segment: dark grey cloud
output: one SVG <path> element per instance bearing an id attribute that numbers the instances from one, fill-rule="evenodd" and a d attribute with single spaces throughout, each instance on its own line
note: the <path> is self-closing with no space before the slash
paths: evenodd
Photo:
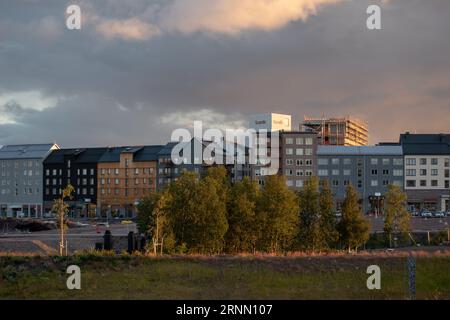
<path id="1" fill-rule="evenodd" d="M 182 123 L 169 123 L 162 119 L 179 119 L 183 114 L 188 121 L 202 110 L 209 109 L 223 123 L 223 116 L 233 124 L 253 113 L 274 111 L 292 114 L 297 122 L 305 115 L 353 115 L 369 122 L 372 142 L 396 139 L 402 131 L 437 132 L 449 131 L 450 61 L 450 20 L 450 2 L 446 0 L 392 0 L 382 6 L 382 31 L 370 31 L 365 28 L 366 6 L 380 1 L 346 1 L 324 7 L 304 21 L 296 18 L 278 28 L 244 28 L 237 34 L 226 34 L 209 30 L 190 32 L 172 31 L 154 35 L 144 34 L 145 39 L 108 38 L 98 32 L 94 23 L 85 24 L 80 32 L 65 30 L 64 8 L 73 1 L 29 1 L 0 2 L 0 97 L 17 95 L 16 104 L 0 107 L 3 117 L 9 117 L 16 122 L 0 124 L 0 144 L 30 142 L 55 141 L 64 146 L 161 143 L 169 139 L 171 130 Z M 165 26 L 157 17 L 166 2 L 141 0 L 130 2 L 101 0 L 97 1 L 75 1 L 96 21 L 139 18 L 144 23 Z M 35 91 L 58 102 L 46 109 L 21 104 L 20 93 Z"/>

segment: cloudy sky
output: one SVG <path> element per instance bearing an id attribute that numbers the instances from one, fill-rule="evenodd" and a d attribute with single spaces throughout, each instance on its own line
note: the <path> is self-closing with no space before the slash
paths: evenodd
<path id="1" fill-rule="evenodd" d="M 70 0 L 6 0 L 0 2 L 0 144 L 50 142 L 55 141 L 63 147 L 162 143 L 169 140 L 173 128 L 192 126 L 192 120 L 203 120 L 208 127 L 243 127 L 252 113 L 275 112 L 292 114 L 295 126 L 305 116 L 354 116 L 369 122 L 371 143 L 383 140 L 396 140 L 401 132 L 450 132 L 450 0 L 157 0 Z M 366 28 L 366 9 L 369 4 L 379 4 L 382 9 L 382 30 L 371 31 Z M 82 11 L 82 30 L 67 30 L 65 11 L 69 4 L 78 4 Z"/>

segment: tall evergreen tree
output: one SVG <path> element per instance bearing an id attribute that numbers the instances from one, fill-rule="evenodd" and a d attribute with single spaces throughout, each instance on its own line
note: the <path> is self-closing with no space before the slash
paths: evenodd
<path id="1" fill-rule="evenodd" d="M 323 235 L 320 229 L 319 220 L 320 209 L 319 202 L 319 198 L 318 181 L 317 177 L 313 177 L 307 181 L 303 189 L 299 193 L 299 206 L 300 210 L 299 219 L 299 235 L 298 239 L 300 248 L 313 251 L 320 250 L 323 243 Z"/>
<path id="2" fill-rule="evenodd" d="M 231 189 L 228 205 L 228 218 L 229 228 L 226 235 L 226 243 L 227 251 L 232 252 L 255 252 L 258 239 L 261 237 L 261 222 L 258 215 L 257 208 L 257 204 L 259 200 L 260 190 L 258 184 L 247 177 L 245 177 L 242 182 L 238 182 L 233 185 Z"/>
<path id="3" fill-rule="evenodd" d="M 384 231 L 387 236 L 391 239 L 392 233 L 401 232 L 405 237 L 410 231 L 410 216 L 406 209 L 406 204 L 407 196 L 398 186 L 392 185 L 388 185 L 388 191 L 386 195 L 385 206 L 385 216 Z M 391 241 L 389 241 L 391 246 Z"/>
<path id="4" fill-rule="evenodd" d="M 334 212 L 334 202 L 333 195 L 328 183 L 328 180 L 322 180 L 321 187 L 319 199 L 319 207 L 320 217 L 319 221 L 321 233 L 323 234 L 323 239 L 322 247 L 326 249 L 330 249 L 336 246 L 339 238 L 339 234 L 337 229 L 336 218 Z"/>
<path id="5" fill-rule="evenodd" d="M 258 205 L 258 216 L 260 216 L 262 227 L 262 236 L 258 245 L 259 249 L 263 251 L 276 252 L 290 250 L 297 234 L 299 220 L 298 199 L 295 193 L 287 188 L 284 177 L 276 175 L 271 176 L 266 176 L 265 183 Z"/>
<path id="6" fill-rule="evenodd" d="M 341 240 L 347 246 L 349 253 L 353 248 L 356 249 L 368 240 L 370 227 L 369 222 L 364 218 L 358 203 L 359 197 L 354 187 L 349 185 L 346 191 L 346 196 L 342 206 L 342 218 L 338 226 Z"/>

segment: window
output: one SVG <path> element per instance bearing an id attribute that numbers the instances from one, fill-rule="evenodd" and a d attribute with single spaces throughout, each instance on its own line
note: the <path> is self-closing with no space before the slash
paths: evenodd
<path id="1" fill-rule="evenodd" d="M 332 175 L 335 176 L 339 175 L 339 170 L 335 169 L 332 170 Z"/>
<path id="2" fill-rule="evenodd" d="M 297 160 L 296 161 L 296 165 L 299 166 L 303 166 L 304 163 L 303 160 L 299 159 Z"/>
<path id="3" fill-rule="evenodd" d="M 438 180 L 431 180 L 431 186 L 434 187 L 438 187 Z"/>
<path id="4" fill-rule="evenodd" d="M 119 179 L 115 179 L 115 185 L 119 185 Z"/>
<path id="5" fill-rule="evenodd" d="M 296 144 L 299 145 L 303 145 L 304 143 L 304 139 L 302 138 L 296 138 Z"/>
<path id="6" fill-rule="evenodd" d="M 362 166 L 363 164 L 363 160 L 361 159 L 357 159 L 357 164 L 358 166 Z"/>
<path id="7" fill-rule="evenodd" d="M 371 180 L 371 186 L 374 187 L 378 186 L 378 180 Z"/>
<path id="8" fill-rule="evenodd" d="M 406 182 L 406 186 L 409 187 L 416 187 L 416 180 L 407 180 Z"/>
<path id="9" fill-rule="evenodd" d="M 296 170 L 296 176 L 303 176 L 304 175 L 304 171 L 302 170 Z"/>
<path id="10" fill-rule="evenodd" d="M 88 179 L 84 178 L 82 180 L 82 185 L 87 185 L 87 180 Z"/>
<path id="11" fill-rule="evenodd" d="M 394 158 L 393 161 L 393 165 L 399 166 L 397 165 L 403 165 L 403 159 L 399 158 Z"/>
<path id="12" fill-rule="evenodd" d="M 347 158 L 343 159 L 343 164 L 346 165 L 350 165 L 351 163 L 351 159 Z"/>
<path id="13" fill-rule="evenodd" d="M 333 158 L 331 162 L 332 162 L 333 165 L 339 165 L 340 161 L 339 162 L 339 158 Z"/>
<path id="14" fill-rule="evenodd" d="M 445 169 L 444 172 L 444 176 L 445 178 L 449 178 L 450 176 L 450 170 L 449 169 Z"/>
<path id="15" fill-rule="evenodd" d="M 287 148 L 286 151 L 286 155 L 293 155 L 293 149 L 291 148 Z"/>
<path id="16" fill-rule="evenodd" d="M 293 159 L 286 159 L 286 165 L 293 165 Z"/>
<path id="17" fill-rule="evenodd" d="M 358 188 L 362 188 L 362 180 L 358 180 L 357 184 Z"/>
<path id="18" fill-rule="evenodd" d="M 351 174 L 351 170 L 349 169 L 344 169 L 343 171 L 343 175 L 346 176 L 350 176 Z"/>
<path id="19" fill-rule="evenodd" d="M 400 187 L 404 186 L 403 185 L 403 181 L 399 180 L 394 180 L 393 183 L 393 185 Z"/>
<path id="20" fill-rule="evenodd" d="M 336 187 L 339 186 L 339 180 L 332 180 L 332 186 Z"/>
<path id="21" fill-rule="evenodd" d="M 138 185 L 139 184 L 139 180 L 137 177 L 135 180 L 135 185 Z"/>
<path id="22" fill-rule="evenodd" d="M 305 176 L 312 176 L 313 173 L 312 170 L 305 170 Z"/>
<path id="23" fill-rule="evenodd" d="M 406 165 L 416 165 L 416 159 L 414 158 L 406 158 Z"/>
<path id="24" fill-rule="evenodd" d="M 445 188 L 448 189 L 450 188 L 450 180 L 445 180 Z"/>
<path id="25" fill-rule="evenodd" d="M 326 169 L 319 169 L 318 171 L 318 175 L 321 176 L 328 176 L 328 170 Z"/>
<path id="26" fill-rule="evenodd" d="M 90 181 L 90 185 L 94 185 L 95 184 L 94 179 L 95 178 L 91 178 Z"/>
<path id="27" fill-rule="evenodd" d="M 426 165 L 427 163 L 427 159 L 425 158 L 420 158 L 419 162 L 421 166 L 422 165 Z"/>
<path id="28" fill-rule="evenodd" d="M 373 175 L 377 175 L 378 174 L 378 170 L 374 169 L 372 170 L 371 171 L 372 176 Z"/>
<path id="29" fill-rule="evenodd" d="M 46 175 L 49 176 L 50 174 L 50 170 L 48 169 L 46 169 Z"/>
<path id="30" fill-rule="evenodd" d="M 134 173 L 136 175 L 140 174 L 139 173 L 139 168 L 135 168 Z"/>
<path id="31" fill-rule="evenodd" d="M 444 166 L 446 167 L 450 167 L 450 158 L 445 158 L 444 162 Z"/>
<path id="32" fill-rule="evenodd" d="M 302 148 L 296 148 L 296 154 L 297 156 L 301 156 L 304 155 L 304 149 Z"/>
<path id="33" fill-rule="evenodd" d="M 115 175 L 119 175 L 119 168 L 116 168 L 114 171 Z"/>
<path id="34" fill-rule="evenodd" d="M 308 145 L 312 145 L 313 143 L 313 139 L 311 138 L 305 138 L 305 144 Z"/>
<path id="35" fill-rule="evenodd" d="M 431 176 L 437 176 L 438 174 L 438 169 L 431 169 Z"/>
<path id="36" fill-rule="evenodd" d="M 329 162 L 327 158 L 319 158 L 318 161 L 318 165 L 328 165 Z"/>
<path id="37" fill-rule="evenodd" d="M 362 169 L 358 169 L 357 171 L 357 175 L 358 177 L 362 177 Z"/>
<path id="38" fill-rule="evenodd" d="M 303 180 L 296 180 L 296 182 L 295 186 L 301 188 L 303 187 Z"/>
<path id="39" fill-rule="evenodd" d="M 389 185 L 389 180 L 383 180 L 382 182 L 383 186 L 385 186 Z"/>
<path id="40" fill-rule="evenodd" d="M 420 187 L 426 187 L 427 185 L 427 181 L 425 180 L 420 180 Z"/>
<path id="41" fill-rule="evenodd" d="M 438 165 L 438 159 L 436 158 L 432 158 L 431 161 L 431 165 Z"/>
<path id="42" fill-rule="evenodd" d="M 82 169 L 82 175 L 87 175 L 87 169 Z M 84 194 L 84 193 L 83 192 L 83 194 Z"/>
<path id="43" fill-rule="evenodd" d="M 394 170 L 393 171 L 393 176 L 403 176 L 403 170 L 396 169 Z"/>
<path id="44" fill-rule="evenodd" d="M 286 184 L 288 187 L 292 187 L 293 185 L 293 181 L 291 180 L 286 180 Z"/>
<path id="45" fill-rule="evenodd" d="M 420 169 L 420 176 L 426 176 L 427 174 L 427 170 L 425 169 Z"/>
<path id="46" fill-rule="evenodd" d="M 383 175 L 389 175 L 389 170 L 385 169 L 383 169 L 382 173 L 383 171 Z"/>
<path id="47" fill-rule="evenodd" d="M 293 144 L 293 138 L 286 138 L 285 140 L 286 144 Z"/>
<path id="48" fill-rule="evenodd" d="M 94 175 L 95 173 L 94 174 L 94 170 L 92 167 L 90 170 L 90 175 Z"/>
<path id="49" fill-rule="evenodd" d="M 350 181 L 348 180 L 344 180 L 343 183 L 344 186 L 349 186 L 350 185 Z"/>
<path id="50" fill-rule="evenodd" d="M 52 171 L 53 176 L 56 176 L 57 175 L 57 171 L 58 170 L 54 169 Z"/>
<path id="51" fill-rule="evenodd" d="M 416 169 L 407 169 L 406 172 L 406 176 L 416 176 Z"/>
<path id="52" fill-rule="evenodd" d="M 371 161 L 371 165 L 378 165 L 378 159 L 376 158 L 371 158 L 370 163 Z"/>
<path id="53" fill-rule="evenodd" d="M 313 150 L 310 148 L 306 148 L 305 150 L 304 148 L 304 153 L 305 155 L 310 156 L 313 154 Z"/>
<path id="54" fill-rule="evenodd" d="M 390 163 L 390 159 L 388 158 L 383 158 L 382 160 L 382 164 L 385 165 L 389 165 Z"/>
<path id="55" fill-rule="evenodd" d="M 285 172 L 286 177 L 287 176 L 291 176 L 293 174 L 293 170 L 291 169 L 286 169 Z"/>

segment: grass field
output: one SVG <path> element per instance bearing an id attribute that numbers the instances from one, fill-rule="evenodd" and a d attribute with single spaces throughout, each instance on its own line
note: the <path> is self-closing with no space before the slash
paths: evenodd
<path id="1" fill-rule="evenodd" d="M 0 299 L 409 299 L 406 258 L 399 256 L 363 256 L 273 257 L 266 256 L 208 257 L 153 257 L 117 256 L 113 257 L 89 255 L 66 258 L 53 257 L 18 257 L 6 256 L 0 257 Z M 445 255 L 416 256 L 416 299 L 450 299 L 450 255 Z M 66 286 L 66 267 L 72 263 L 80 266 L 82 274 L 82 290 L 68 290 Z M 368 290 L 366 286 L 367 277 L 366 268 L 373 263 L 381 267 L 381 290 Z"/>

